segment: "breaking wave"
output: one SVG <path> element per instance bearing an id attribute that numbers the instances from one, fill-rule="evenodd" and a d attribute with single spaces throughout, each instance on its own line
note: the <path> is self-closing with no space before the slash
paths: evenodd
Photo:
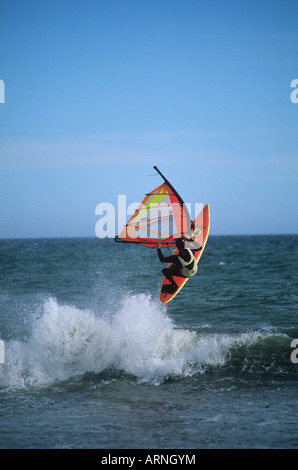
<path id="1" fill-rule="evenodd" d="M 196 331 L 176 326 L 159 302 L 153 301 L 149 295 L 140 294 L 125 296 L 112 311 L 97 313 L 91 310 L 83 310 L 70 305 L 60 305 L 55 298 L 49 298 L 44 302 L 42 314 L 34 321 L 28 341 L 10 341 L 5 344 L 5 364 L 0 370 L 1 386 L 14 388 L 46 385 L 90 372 L 98 374 L 109 369 L 124 372 L 133 376 L 140 382 L 159 384 L 170 378 L 183 378 L 205 373 L 212 368 L 227 368 L 231 371 L 237 369 L 237 373 L 251 373 L 284 370 L 289 366 L 290 342 L 288 335 L 276 334 L 271 331 L 236 333 L 208 333 L 205 328 Z"/>

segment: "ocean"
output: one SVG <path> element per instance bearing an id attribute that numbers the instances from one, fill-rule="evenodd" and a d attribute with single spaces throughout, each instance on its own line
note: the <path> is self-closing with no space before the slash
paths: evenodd
<path id="1" fill-rule="evenodd" d="M 167 307 L 159 302 L 159 294 L 163 268 L 154 249 L 118 243 L 108 239 L 22 239 L 0 240 L 0 334 L 2 353 L 0 368 L 0 449 L 298 449 L 298 351 L 292 341 L 298 338 L 297 310 L 298 300 L 298 236 L 210 236 L 201 258 L 198 272 Z"/>

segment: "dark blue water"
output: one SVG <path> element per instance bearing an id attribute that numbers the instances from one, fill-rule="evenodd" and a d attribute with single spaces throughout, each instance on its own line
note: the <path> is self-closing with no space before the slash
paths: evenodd
<path id="1" fill-rule="evenodd" d="M 298 337 L 297 313 L 298 295 L 298 236 L 238 237 L 211 237 L 200 260 L 198 274 L 188 282 L 167 308 L 159 303 L 162 266 L 155 251 L 147 248 L 117 244 L 110 240 L 84 239 L 0 240 L 0 338 L 5 349 L 5 362 L 0 365 L 0 448 L 31 448 L 166 449 L 235 448 L 298 448 L 298 364 L 293 361 L 291 342 Z"/>

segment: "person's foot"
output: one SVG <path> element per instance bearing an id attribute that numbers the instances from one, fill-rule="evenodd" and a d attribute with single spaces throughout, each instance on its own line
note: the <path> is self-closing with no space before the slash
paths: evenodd
<path id="1" fill-rule="evenodd" d="M 179 287 L 176 285 L 171 284 L 167 284 L 162 287 L 162 292 L 165 293 L 173 294 L 177 289 Z"/>

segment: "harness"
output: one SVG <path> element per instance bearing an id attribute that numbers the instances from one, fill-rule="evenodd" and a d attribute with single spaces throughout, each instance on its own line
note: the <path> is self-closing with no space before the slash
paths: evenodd
<path id="1" fill-rule="evenodd" d="M 183 276 L 187 278 L 194 276 L 196 273 L 198 268 L 197 265 L 196 260 L 194 255 L 190 249 L 186 248 L 190 255 L 190 259 L 189 261 L 185 261 L 182 257 L 178 255 L 178 258 L 182 266 L 182 268 L 180 268 L 180 271 Z"/>

